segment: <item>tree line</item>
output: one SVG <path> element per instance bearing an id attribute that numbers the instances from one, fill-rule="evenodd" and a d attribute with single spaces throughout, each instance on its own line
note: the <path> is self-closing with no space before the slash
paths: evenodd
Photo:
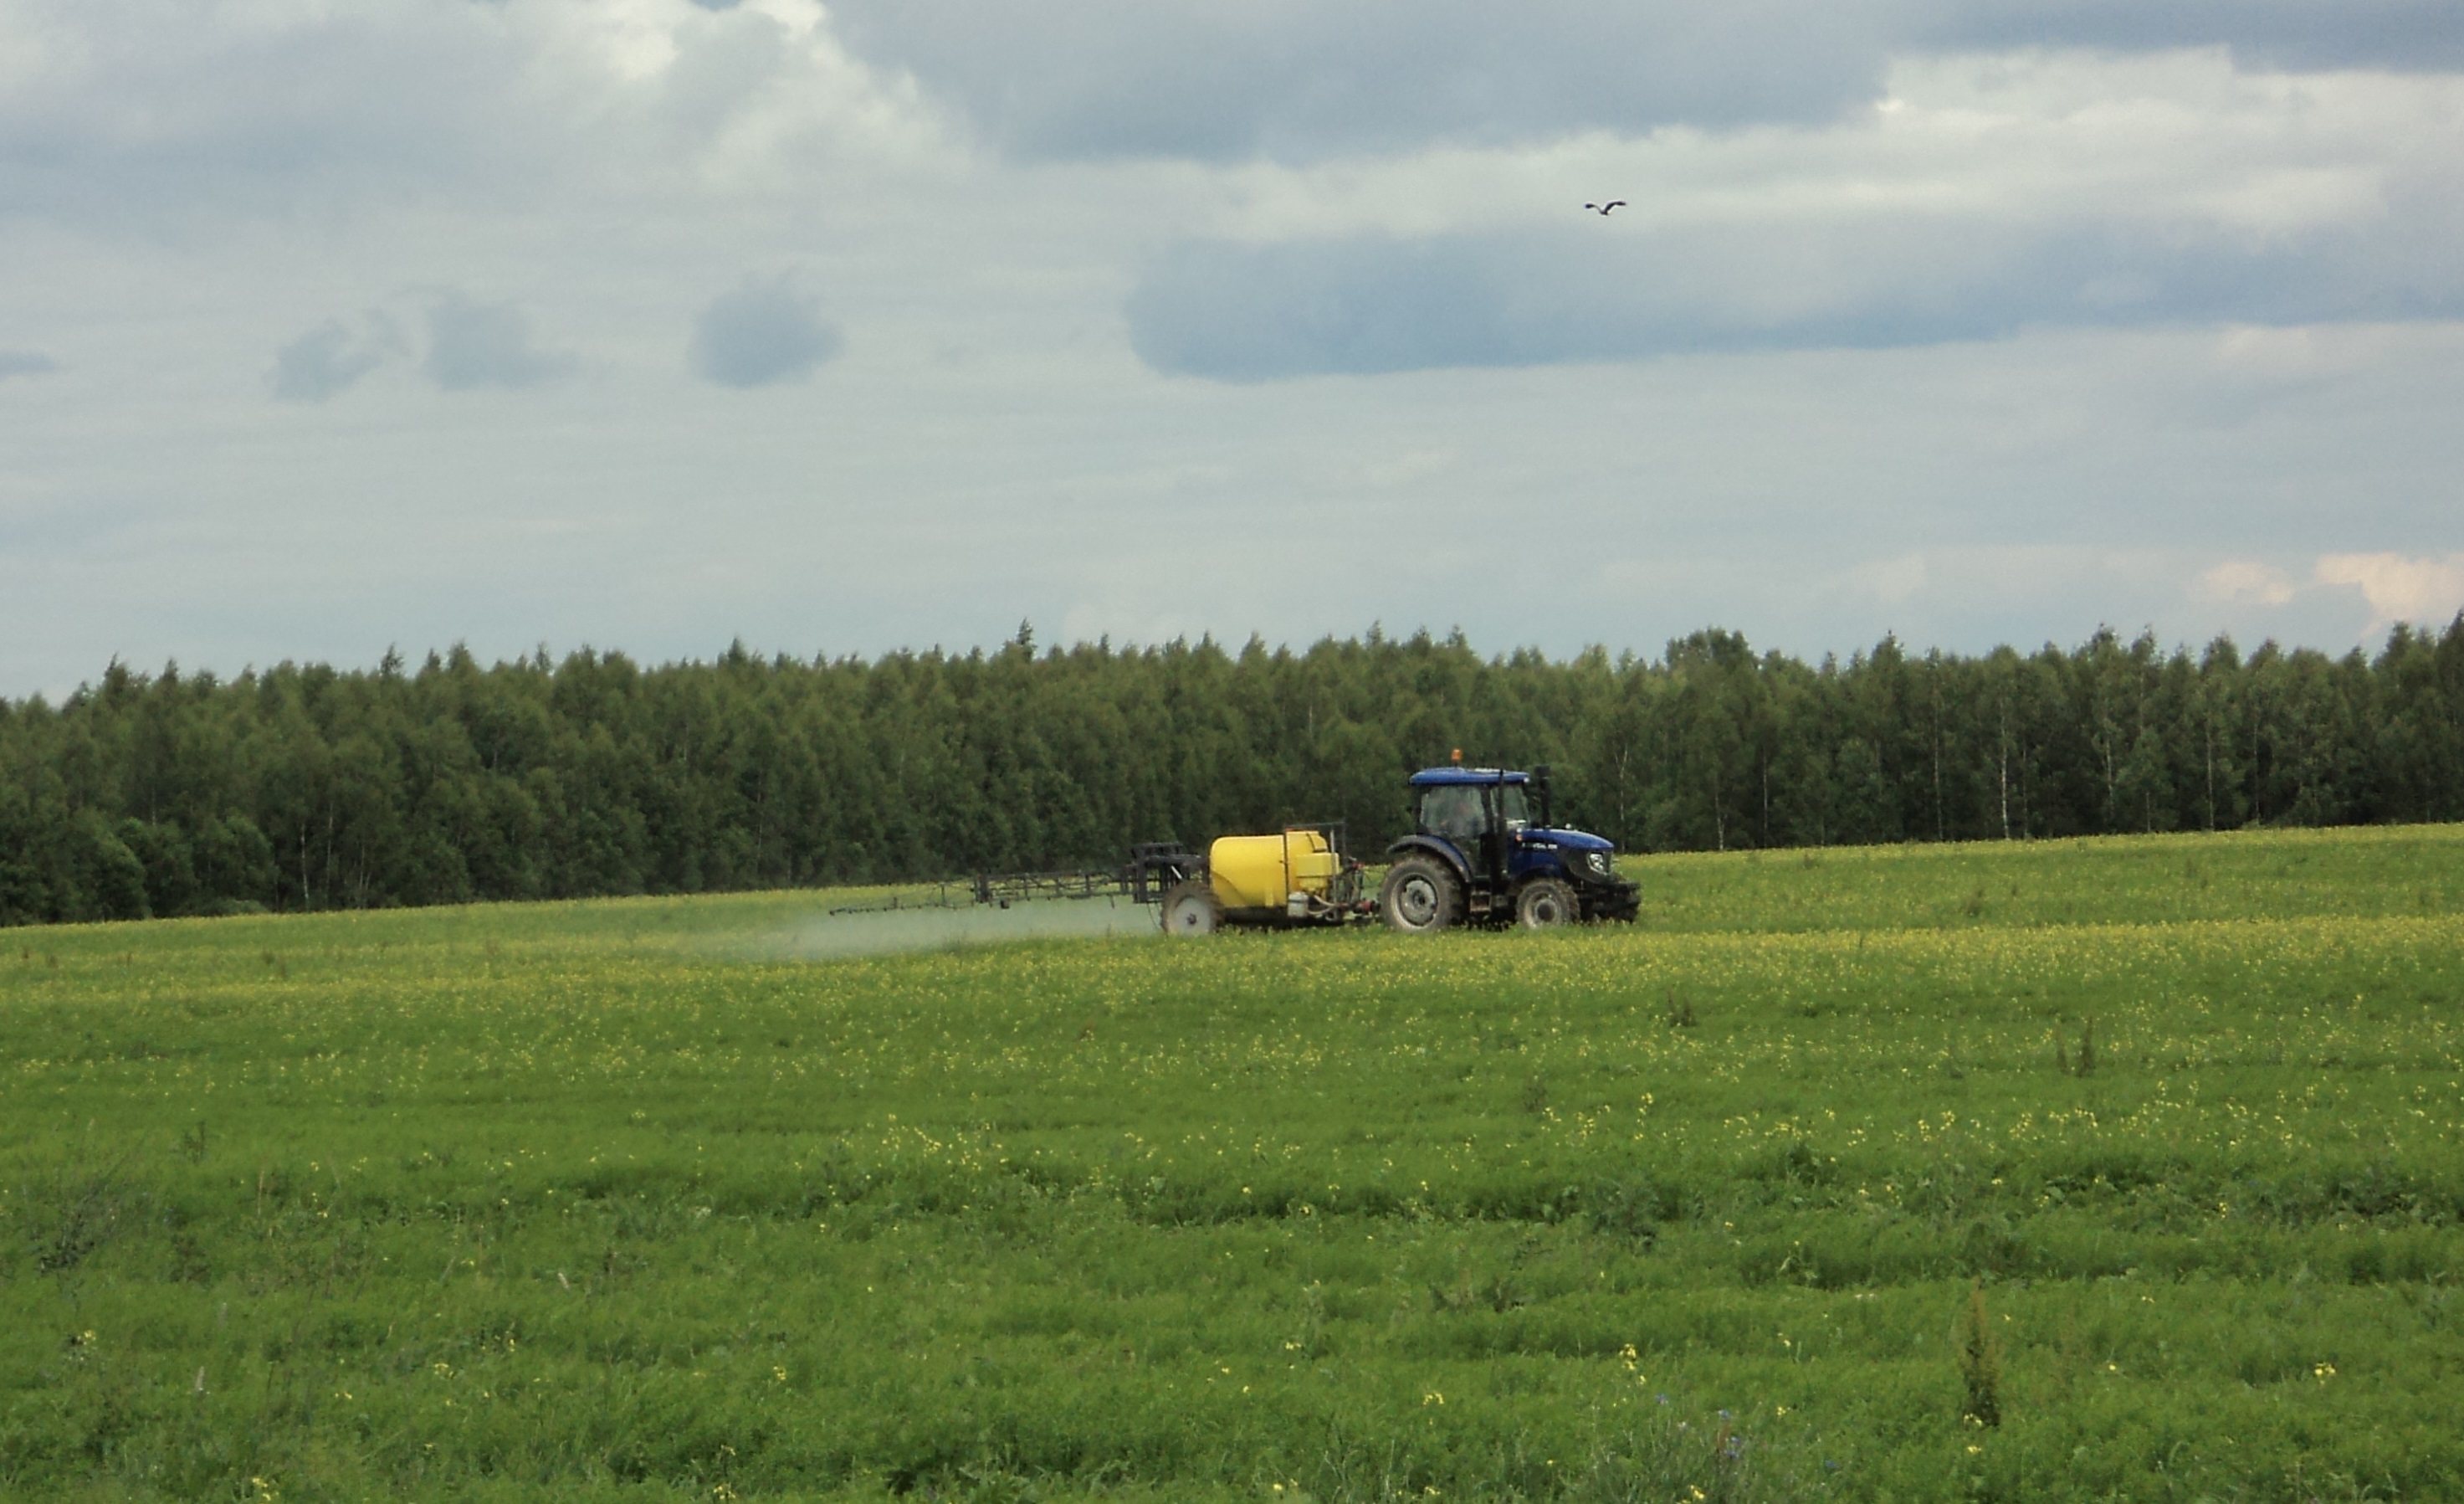
<path id="1" fill-rule="evenodd" d="M 1468 763 L 1553 766 L 1560 815 L 1639 851 L 1721 850 L 2464 818 L 2464 613 L 2441 632 L 2399 627 L 2375 655 L 2212 643 L 2198 653 L 2101 631 L 2074 650 L 1912 654 L 1896 641 L 1810 665 L 1715 629 L 1672 641 L 1661 656 L 1479 654 L 1460 635 L 1325 639 L 1303 651 L 1211 642 L 1036 649 L 1029 630 L 998 650 L 803 660 L 731 649 L 714 660 L 644 667 L 619 652 L 539 653 L 484 668 L 460 647 L 411 669 L 392 652 L 372 672 L 286 664 L 231 677 L 113 666 L 58 704 L 0 698 L 0 924 L 870 882 L 1118 864 L 1131 844 L 1343 819 L 1356 852 L 1374 853 L 1410 823 L 1404 778 L 1461 750 Z"/>

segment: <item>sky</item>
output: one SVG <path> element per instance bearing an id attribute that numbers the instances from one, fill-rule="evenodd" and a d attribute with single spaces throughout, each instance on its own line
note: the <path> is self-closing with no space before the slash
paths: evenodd
<path id="1" fill-rule="evenodd" d="M 0 696 L 60 695 L 120 661 L 231 674 L 290 658 L 359 666 L 465 643 L 483 659 L 595 645 L 656 661 L 748 647 L 803 657 L 998 644 L 1030 622 L 1041 643 L 1463 631 L 1482 650 L 1637 650 L 1712 625 L 1810 659 L 1881 639 L 1962 652 L 2079 641 L 2101 626 L 2195 647 L 2221 633 L 2344 651 L 2464 609 L 2464 0 L 0 0 Z"/>

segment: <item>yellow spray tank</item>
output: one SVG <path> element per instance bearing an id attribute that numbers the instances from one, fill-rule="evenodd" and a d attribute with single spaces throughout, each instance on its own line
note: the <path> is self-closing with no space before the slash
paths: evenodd
<path id="1" fill-rule="evenodd" d="M 1333 827 L 1291 827 L 1277 834 L 1223 836 L 1211 843 L 1205 872 L 1175 885 L 1163 897 L 1160 918 L 1166 933 L 1184 936 L 1205 935 L 1226 924 L 1255 926 L 1339 923 L 1361 911 L 1359 865 L 1343 857 Z"/>

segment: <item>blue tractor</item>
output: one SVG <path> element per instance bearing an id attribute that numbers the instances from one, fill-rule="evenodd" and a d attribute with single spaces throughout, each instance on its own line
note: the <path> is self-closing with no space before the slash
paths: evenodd
<path id="1" fill-rule="evenodd" d="M 1460 923 L 1547 928 L 1580 920 L 1634 920 L 1639 909 L 1639 884 L 1617 874 L 1614 844 L 1599 836 L 1553 825 L 1548 767 L 1529 772 L 1450 765 L 1421 770 L 1410 779 L 1418 803 L 1417 830 L 1389 847 L 1392 862 L 1378 896 L 1377 912 L 1390 928 L 1407 933 L 1430 933 Z"/>

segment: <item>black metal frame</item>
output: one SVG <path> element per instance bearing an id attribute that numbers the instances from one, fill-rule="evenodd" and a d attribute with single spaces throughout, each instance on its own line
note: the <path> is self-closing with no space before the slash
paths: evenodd
<path id="1" fill-rule="evenodd" d="M 954 884 L 946 880 L 934 884 L 935 893 L 930 897 L 912 897 L 904 892 L 891 894 L 883 897 L 836 906 L 825 911 L 830 917 L 859 914 L 944 910 L 965 907 L 967 903 L 953 893 Z"/>
<path id="2" fill-rule="evenodd" d="M 1312 831 L 1324 834 L 1336 860 L 1337 869 L 1325 900 L 1327 911 L 1349 917 L 1362 914 L 1364 864 L 1351 856 L 1348 842 L 1348 822 L 1339 821 L 1287 822 L 1281 832 Z"/>
<path id="3" fill-rule="evenodd" d="M 1015 902 L 1043 899 L 1127 898 L 1138 904 L 1156 904 L 1173 885 L 1206 873 L 1206 857 L 1175 842 L 1136 844 L 1128 862 L 1118 869 L 977 874 L 969 883 L 973 903 L 1006 907 Z"/>
<path id="4" fill-rule="evenodd" d="M 1142 843 L 1133 847 L 1131 859 L 1124 871 L 1127 893 L 1139 904 L 1159 903 L 1164 894 L 1177 884 L 1207 874 L 1209 861 L 1204 853 L 1188 850 L 1177 842 Z"/>

